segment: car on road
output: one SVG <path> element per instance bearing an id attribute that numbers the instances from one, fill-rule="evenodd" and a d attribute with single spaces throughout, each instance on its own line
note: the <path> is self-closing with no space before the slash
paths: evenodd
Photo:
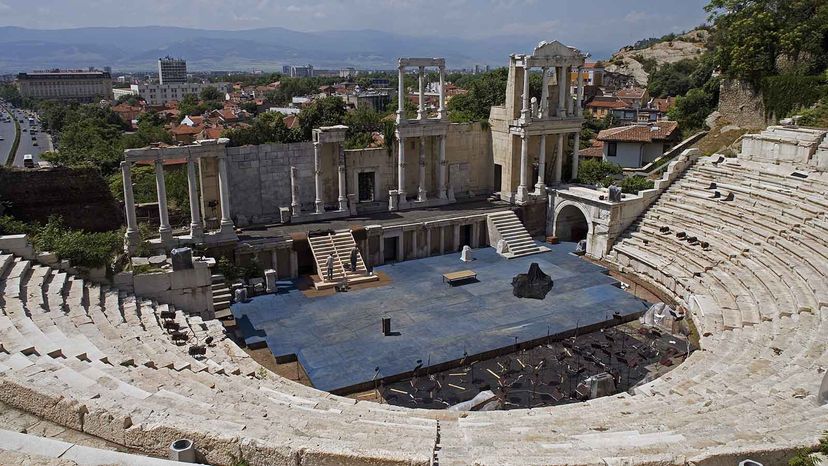
<path id="1" fill-rule="evenodd" d="M 23 163 L 24 167 L 29 168 L 34 168 L 35 164 L 34 163 L 32 154 L 25 154 L 23 157 Z"/>
<path id="2" fill-rule="evenodd" d="M 37 141 L 35 139 L 32 143 L 33 146 L 37 146 L 39 145 Z"/>
<path id="3" fill-rule="evenodd" d="M 22 128 L 21 131 L 24 132 L 28 132 L 27 128 Z"/>
<path id="4" fill-rule="evenodd" d="M 4 137 L 0 136 L 0 141 L 4 141 L 5 140 Z"/>

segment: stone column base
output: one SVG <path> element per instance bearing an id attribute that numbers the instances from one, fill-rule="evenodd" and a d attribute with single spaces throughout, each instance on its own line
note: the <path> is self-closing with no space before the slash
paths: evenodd
<path id="1" fill-rule="evenodd" d="M 544 183 L 537 183 L 535 186 L 535 194 L 538 195 L 545 195 L 546 191 L 546 184 Z"/>
<path id="2" fill-rule="evenodd" d="M 168 245 L 172 244 L 174 242 L 174 238 L 171 229 L 162 229 L 164 230 L 159 230 L 160 237 L 162 241 L 162 242 L 165 246 Z"/>
<path id="3" fill-rule="evenodd" d="M 124 237 L 124 243 L 125 251 L 131 254 L 135 251 L 140 244 L 140 233 L 136 230 L 127 230 Z"/>
<path id="4" fill-rule="evenodd" d="M 526 187 L 524 186 L 519 186 L 516 192 L 515 198 L 515 202 L 519 204 L 521 204 L 525 203 L 528 199 L 528 191 Z"/>

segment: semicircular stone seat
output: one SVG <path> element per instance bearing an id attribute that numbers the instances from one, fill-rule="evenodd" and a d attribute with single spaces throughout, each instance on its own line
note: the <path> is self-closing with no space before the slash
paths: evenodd
<path id="1" fill-rule="evenodd" d="M 170 443 L 187 437 L 210 464 L 233 464 L 241 458 L 252 464 L 452 465 L 457 464 L 734 464 L 747 457 L 770 464 L 782 462 L 799 447 L 815 445 L 828 422 L 824 376 L 828 361 L 828 235 L 828 175 L 812 173 L 806 178 L 785 177 L 778 169 L 755 162 L 726 160 L 714 165 L 703 159 L 691 166 L 617 242 L 608 258 L 622 271 L 640 277 L 687 307 L 701 336 L 700 349 L 666 375 L 637 387 L 633 391 L 576 404 L 527 410 L 463 412 L 408 409 L 331 395 L 266 372 L 226 336 L 221 323 L 187 315 L 169 305 L 109 289 L 2 252 L 0 260 L 0 402 L 147 455 L 166 456 Z M 177 345 L 164 328 L 168 320 L 200 342 L 213 337 L 203 356 L 188 354 L 189 344 Z M 707 248 L 659 231 L 666 226 L 698 238 Z M 731 202 L 709 197 L 710 182 L 735 195 Z"/>

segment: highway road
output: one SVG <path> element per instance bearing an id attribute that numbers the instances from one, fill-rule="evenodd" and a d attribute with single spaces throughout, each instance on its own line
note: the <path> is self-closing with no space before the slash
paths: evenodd
<path id="1" fill-rule="evenodd" d="M 13 109 L 14 118 L 17 119 L 21 129 L 20 142 L 13 163 L 14 166 L 23 167 L 23 158 L 25 154 L 32 154 L 35 165 L 40 160 L 39 155 L 49 150 L 49 138 L 48 134 L 41 132 L 40 123 L 36 120 L 34 125 L 38 130 L 32 140 L 31 127 L 28 118 L 28 114 L 19 109 Z M 14 139 L 14 122 L 0 123 L 0 134 L 5 140 L 0 142 L 0 154 L 7 155 L 10 149 Z"/>
<path id="2" fill-rule="evenodd" d="M 15 127 L 13 122 L 4 123 L 3 121 L 8 115 L 4 109 L 0 109 L 0 138 L 4 139 L 0 141 L 0 165 L 5 164 L 8 155 L 15 138 Z"/>

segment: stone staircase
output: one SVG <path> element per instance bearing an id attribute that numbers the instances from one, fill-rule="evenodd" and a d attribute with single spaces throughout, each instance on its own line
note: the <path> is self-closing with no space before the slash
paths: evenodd
<path id="1" fill-rule="evenodd" d="M 218 273 L 211 275 L 211 283 L 213 298 L 215 317 L 221 320 L 231 317 L 230 307 L 232 300 L 232 295 L 230 290 L 226 284 L 225 277 L 221 274 Z"/>
<path id="2" fill-rule="evenodd" d="M 500 254 L 508 259 L 519 257 L 545 252 L 549 250 L 547 247 L 537 245 L 513 211 L 502 211 L 493 213 L 488 215 L 488 222 L 497 232 L 501 239 L 503 239 L 508 248 Z"/>
<path id="3" fill-rule="evenodd" d="M 356 271 L 350 270 L 350 253 L 356 244 L 350 231 L 346 231 L 322 236 L 309 237 L 309 241 L 313 255 L 318 275 L 314 283 L 315 289 L 324 289 L 334 287 L 339 283 L 346 281 L 350 284 L 369 282 L 378 280 L 378 276 L 368 274 L 367 268 L 360 253 L 358 251 Z M 334 257 L 334 266 L 332 280 L 328 280 L 326 274 L 326 260 L 331 253 Z"/>

